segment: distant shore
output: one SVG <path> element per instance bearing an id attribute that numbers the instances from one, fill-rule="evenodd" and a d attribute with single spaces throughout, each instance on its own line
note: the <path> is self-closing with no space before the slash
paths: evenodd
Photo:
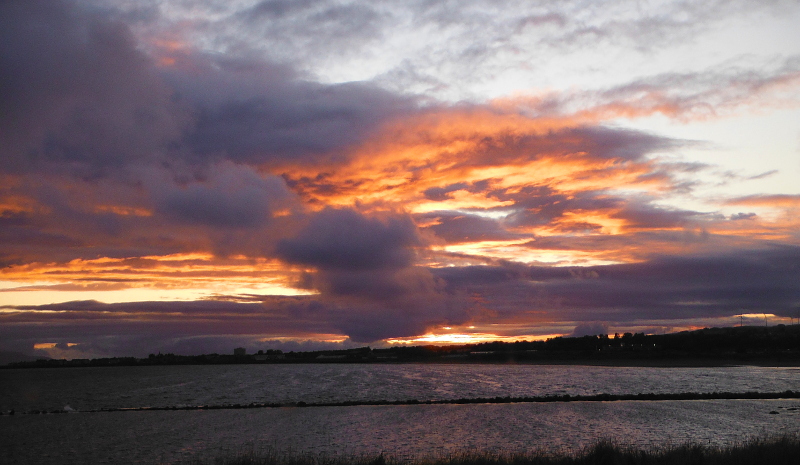
<path id="1" fill-rule="evenodd" d="M 0 369 L 103 367 L 123 367 L 197 365 L 264 365 L 325 364 L 509 364 L 555 366 L 562 365 L 581 366 L 691 368 L 744 366 L 763 367 L 800 367 L 800 353 L 758 354 L 737 356 L 733 354 L 664 354 L 648 352 L 610 353 L 561 352 L 549 353 L 513 352 L 441 354 L 442 348 L 422 356 L 400 356 L 389 358 L 379 358 L 360 355 L 363 349 L 341 350 L 347 355 L 337 355 L 329 358 L 313 357 L 314 353 L 294 353 L 292 358 L 274 359 L 258 359 L 253 355 L 236 356 L 215 354 L 192 356 L 184 356 L 169 354 L 141 359 L 131 357 L 90 359 L 43 359 L 0 365 Z M 409 349 L 431 349 L 413 347 Z"/>
<path id="2" fill-rule="evenodd" d="M 471 358 L 467 359 L 442 358 L 430 359 L 381 361 L 369 360 L 277 361 L 254 363 L 237 361 L 208 363 L 200 362 L 154 363 L 121 362 L 105 359 L 79 360 L 39 360 L 32 362 L 18 362 L 5 365 L 0 365 L 0 369 L 63 368 L 116 367 L 158 366 L 255 364 L 289 365 L 300 364 L 488 364 L 512 364 L 537 366 L 555 366 L 564 365 L 575 366 L 671 368 L 705 368 L 742 366 L 788 368 L 800 367 L 800 358 L 749 358 L 745 359 L 729 358 L 698 358 L 694 357 L 666 358 L 589 358 L 515 359 L 510 357 L 500 360 Z"/>
<path id="3" fill-rule="evenodd" d="M 557 337 L 542 341 L 490 342 L 442 346 L 397 346 L 374 348 L 368 346 L 349 349 L 287 352 L 276 349 L 259 350 L 248 354 L 246 348 L 240 347 L 227 354 L 178 355 L 170 353 L 150 354 L 147 358 L 123 357 L 62 360 L 44 359 L 11 363 L 0 368 L 42 368 L 183 365 L 258 364 L 350 363 L 473 363 L 616 366 L 645 367 L 710 367 L 733 366 L 800 367 L 800 325 L 779 325 L 771 327 L 742 327 L 712 328 L 661 335 L 631 334 L 599 335 L 575 337 Z"/>

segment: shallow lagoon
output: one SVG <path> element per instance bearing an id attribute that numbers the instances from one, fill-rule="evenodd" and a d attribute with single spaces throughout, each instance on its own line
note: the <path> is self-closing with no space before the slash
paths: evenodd
<path id="1" fill-rule="evenodd" d="M 689 441 L 722 445 L 756 436 L 800 431 L 800 400 L 758 400 L 581 402 L 537 404 L 419 405 L 256 409 L 242 410 L 113 412 L 1 416 L 0 423 L 4 435 L 0 459 L 5 462 L 30 463 L 176 462 L 268 447 L 298 452 L 359 454 L 384 452 L 401 457 L 429 456 L 466 449 L 516 451 L 540 448 L 577 450 L 602 437 L 636 445 L 659 445 Z M 80 411 L 99 408 L 273 402 L 418 399 L 603 393 L 747 391 L 774 392 L 800 388 L 800 370 L 793 368 L 734 367 L 716 368 L 654 368 L 509 365 L 232 365 L 206 366 L 0 370 L 0 409 L 21 411 L 72 408 Z"/>
<path id="2" fill-rule="evenodd" d="M 103 408 L 151 407 L 262 403 L 327 402 L 418 399 L 425 400 L 507 396 L 517 397 L 562 394 L 578 395 L 698 392 L 780 392 L 800 389 L 800 368 L 740 367 L 699 367 L 687 368 L 583 366 L 575 365 L 408 364 L 266 364 L 258 365 L 108 367 L 0 370 L 0 411 L 57 410 L 67 406 L 76 410 L 93 410 Z"/>

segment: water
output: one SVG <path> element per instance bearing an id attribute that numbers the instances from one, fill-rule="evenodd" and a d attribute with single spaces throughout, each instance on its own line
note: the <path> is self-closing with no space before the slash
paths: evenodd
<path id="1" fill-rule="evenodd" d="M 756 436 L 800 431 L 800 400 L 720 401 L 594 402 L 531 404 L 375 406 L 193 411 L 155 411 L 1 416 L 0 463 L 169 463 L 269 447 L 282 451 L 334 454 L 388 453 L 400 457 L 429 456 L 468 449 L 498 451 L 525 451 L 539 448 L 577 450 L 602 437 L 642 446 L 694 442 L 724 444 Z M 247 365 L 0 370 L 0 410 L 32 411 L 71 408 L 77 410 L 154 406 L 209 405 L 226 403 L 370 400 L 438 399 L 559 394 L 743 391 L 771 392 L 800 389 L 800 369 L 739 367 L 711 368 L 649 368 L 511 365 Z"/>
<path id="2" fill-rule="evenodd" d="M 682 368 L 565 366 L 521 365 L 411 364 L 338 364 L 266 365 L 170 366 L 0 370 L 0 412 L 12 409 L 19 411 L 63 409 L 67 405 L 76 410 L 92 410 L 101 408 L 154 407 L 258 403 L 323 402 L 418 399 L 427 400 L 506 396 L 522 397 L 555 394 L 586 395 L 604 393 L 617 394 L 699 392 L 775 392 L 800 389 L 800 368 L 736 367 Z"/>

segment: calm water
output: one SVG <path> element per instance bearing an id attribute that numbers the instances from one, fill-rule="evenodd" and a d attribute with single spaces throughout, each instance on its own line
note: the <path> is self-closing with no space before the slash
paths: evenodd
<path id="1" fill-rule="evenodd" d="M 759 435 L 800 431 L 800 400 L 772 400 L 768 401 L 686 401 L 526 404 L 378 406 L 197 411 L 160 411 L 1 416 L 0 462 L 14 463 L 167 463 L 267 447 L 298 452 L 337 454 L 386 453 L 403 457 L 426 456 L 466 449 L 518 451 L 540 448 L 577 450 L 602 437 L 643 446 L 689 441 L 723 444 Z M 158 367 L 82 368 L 0 371 L 0 410 L 95 409 L 106 407 L 172 406 L 262 402 L 429 399 L 560 394 L 738 391 L 769 392 L 800 389 L 800 368 L 649 368 L 513 365 L 230 365 Z"/>

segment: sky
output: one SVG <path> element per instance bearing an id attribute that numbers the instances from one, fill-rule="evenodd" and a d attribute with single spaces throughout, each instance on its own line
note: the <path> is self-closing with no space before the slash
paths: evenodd
<path id="1" fill-rule="evenodd" d="M 403 344 L 441 344 L 630 332 L 661 333 L 715 326 L 792 324 L 800 321 L 800 80 L 800 4 L 795 1 L 557 1 L 117 0 L 8 0 L 0 8 L 0 350 L 62 358 L 230 353 L 234 348 L 308 350 Z"/>

